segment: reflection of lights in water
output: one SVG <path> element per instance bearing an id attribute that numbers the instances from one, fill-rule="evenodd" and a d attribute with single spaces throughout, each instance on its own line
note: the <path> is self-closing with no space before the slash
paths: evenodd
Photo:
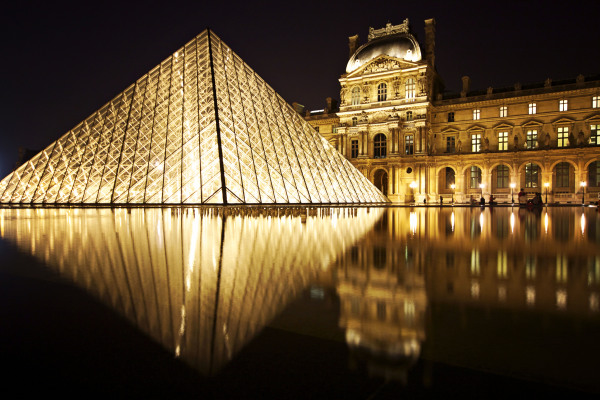
<path id="1" fill-rule="evenodd" d="M 510 220 L 511 232 L 512 233 L 514 233 L 515 219 L 514 213 L 511 212 Z"/>
<path id="2" fill-rule="evenodd" d="M 527 286 L 526 289 L 526 301 L 528 306 L 533 306 L 535 303 L 535 299 L 536 295 L 535 288 L 532 286 Z"/>
<path id="3" fill-rule="evenodd" d="M 545 234 L 549 233 L 548 232 L 549 219 L 547 211 L 546 211 L 544 216 L 544 220 Z"/>
<path id="4" fill-rule="evenodd" d="M 479 298 L 480 290 L 480 286 L 479 282 L 475 281 L 474 280 L 471 284 L 471 294 L 472 298 L 477 299 Z"/>
<path id="5" fill-rule="evenodd" d="M 597 312 L 599 312 L 598 311 L 600 307 L 600 302 L 599 298 L 598 293 L 591 293 L 589 299 L 589 303 L 590 311 Z"/>
<path id="6" fill-rule="evenodd" d="M 503 302 L 506 301 L 506 297 L 507 291 L 505 286 L 499 286 L 498 289 L 498 297 L 499 301 Z"/>
<path id="7" fill-rule="evenodd" d="M 452 211 L 451 216 L 451 228 L 452 232 L 454 232 L 455 224 L 455 216 L 454 211 Z"/>
<path id="8" fill-rule="evenodd" d="M 566 290 L 562 289 L 560 289 L 556 291 L 556 300 L 557 308 L 563 310 L 566 308 L 567 302 L 567 294 Z"/>
<path id="9" fill-rule="evenodd" d="M 410 221 L 410 228 L 412 232 L 413 235 L 415 235 L 417 227 L 417 217 L 416 212 L 410 212 L 409 223 Z"/>
<path id="10" fill-rule="evenodd" d="M 585 228 L 586 222 L 585 216 L 582 212 L 580 224 L 581 224 L 581 232 L 583 236 L 585 232 Z"/>
<path id="11" fill-rule="evenodd" d="M 480 213 L 479 218 L 480 229 L 483 230 L 484 218 L 483 213 Z"/>

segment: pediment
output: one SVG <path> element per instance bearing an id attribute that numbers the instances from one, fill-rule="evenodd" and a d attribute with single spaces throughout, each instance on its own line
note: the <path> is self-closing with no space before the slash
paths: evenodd
<path id="1" fill-rule="evenodd" d="M 558 118 L 553 121 L 552 122 L 553 125 L 560 124 L 572 124 L 576 121 L 574 119 L 566 117 L 562 117 Z"/>
<path id="2" fill-rule="evenodd" d="M 585 118 L 585 122 L 588 123 L 600 123 L 600 113 L 594 113 Z"/>
<path id="3" fill-rule="evenodd" d="M 419 65 L 418 63 L 399 59 L 385 55 L 380 55 L 374 59 L 359 68 L 348 75 L 348 77 L 360 76 L 361 75 L 394 70 L 413 68 Z"/>
<path id="4" fill-rule="evenodd" d="M 441 132 L 441 134 L 446 135 L 458 134 L 461 132 L 457 129 L 452 127 L 450 127 L 443 129 Z"/>
<path id="5" fill-rule="evenodd" d="M 542 122 L 538 120 L 532 119 L 522 124 L 522 127 L 538 127 L 543 125 L 543 122 Z"/>
<path id="6" fill-rule="evenodd" d="M 481 125 L 475 124 L 467 128 L 467 132 L 478 131 L 485 131 L 485 127 Z"/>
<path id="7" fill-rule="evenodd" d="M 496 130 L 509 130 L 514 128 L 514 126 L 515 125 L 504 122 L 501 122 L 497 124 L 491 129 Z"/>

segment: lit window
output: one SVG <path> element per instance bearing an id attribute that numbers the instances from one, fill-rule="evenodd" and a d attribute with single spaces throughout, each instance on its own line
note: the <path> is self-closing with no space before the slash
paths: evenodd
<path id="1" fill-rule="evenodd" d="M 407 111 L 406 114 L 406 121 L 411 121 L 413 119 L 413 115 L 412 111 Z"/>
<path id="2" fill-rule="evenodd" d="M 537 106 L 536 103 L 529 103 L 529 114 L 536 114 L 537 110 Z"/>
<path id="3" fill-rule="evenodd" d="M 351 143 L 351 157 L 353 158 L 357 158 L 358 156 L 358 140 L 352 140 Z"/>
<path id="4" fill-rule="evenodd" d="M 481 148 L 481 134 L 473 134 L 471 137 L 471 151 L 474 153 L 479 152 Z"/>
<path id="5" fill-rule="evenodd" d="M 569 163 L 565 162 L 560 162 L 556 167 L 556 186 L 562 188 L 568 188 L 569 186 L 569 181 L 570 167 Z"/>
<path id="6" fill-rule="evenodd" d="M 476 109 L 474 110 L 473 111 L 473 120 L 479 120 L 481 117 L 481 111 L 480 109 Z"/>
<path id="7" fill-rule="evenodd" d="M 470 188 L 478 188 L 482 181 L 481 174 L 481 170 L 479 167 L 475 166 L 471 166 L 470 171 Z"/>
<path id="8" fill-rule="evenodd" d="M 450 189 L 452 188 L 451 185 L 455 184 L 455 172 L 452 168 L 448 167 L 446 167 L 446 183 L 445 187 L 446 189 Z"/>
<path id="9" fill-rule="evenodd" d="M 412 78 L 410 78 L 406 80 L 405 86 L 406 98 L 409 99 L 415 98 L 415 80 Z"/>
<path id="10" fill-rule="evenodd" d="M 600 108 L 600 96 L 593 96 L 592 99 L 592 108 Z"/>
<path id="11" fill-rule="evenodd" d="M 509 176 L 509 169 L 507 165 L 499 165 L 496 169 L 496 184 L 497 188 L 508 188 Z"/>
<path id="12" fill-rule="evenodd" d="M 508 132 L 499 132 L 498 135 L 498 150 L 501 151 L 507 151 L 508 149 Z"/>
<path id="13" fill-rule="evenodd" d="M 455 137 L 453 136 L 448 136 L 446 139 L 446 152 L 449 153 L 454 153 L 455 151 Z"/>
<path id="14" fill-rule="evenodd" d="M 414 152 L 414 136 L 412 135 L 406 135 L 405 138 L 405 154 L 408 155 L 412 155 Z"/>
<path id="15" fill-rule="evenodd" d="M 568 100 L 564 99 L 559 101 L 559 111 L 567 111 L 568 109 Z"/>
<path id="16" fill-rule="evenodd" d="M 590 125 L 590 144 L 593 145 L 600 146 L 600 125 L 599 125 L 594 124 Z"/>
<path id="17" fill-rule="evenodd" d="M 383 134 L 377 134 L 374 139 L 374 158 L 385 158 L 386 156 L 386 136 Z"/>
<path id="18" fill-rule="evenodd" d="M 537 145 L 537 130 L 527 130 L 526 137 L 526 142 L 527 148 L 531 149 L 536 147 Z"/>
<path id="19" fill-rule="evenodd" d="M 447 115 L 447 121 L 450 122 L 454 122 L 455 120 L 455 113 L 453 112 L 449 112 Z"/>
<path id="20" fill-rule="evenodd" d="M 351 96 L 351 104 L 354 105 L 359 105 L 360 103 L 360 89 L 359 87 L 355 87 L 352 89 Z"/>
<path id="21" fill-rule="evenodd" d="M 501 106 L 500 108 L 499 117 L 507 117 L 507 113 L 508 107 L 506 106 Z"/>
<path id="22" fill-rule="evenodd" d="M 568 146 L 568 135 L 569 131 L 568 127 L 559 127 L 558 130 L 558 147 L 564 147 Z"/>
<path id="23" fill-rule="evenodd" d="M 380 83 L 378 86 L 378 101 L 383 101 L 387 100 L 387 87 L 386 83 Z"/>
<path id="24" fill-rule="evenodd" d="M 539 186 L 538 184 L 539 168 L 537 164 L 532 163 L 528 163 L 525 167 L 525 186 L 528 188 L 536 188 Z"/>

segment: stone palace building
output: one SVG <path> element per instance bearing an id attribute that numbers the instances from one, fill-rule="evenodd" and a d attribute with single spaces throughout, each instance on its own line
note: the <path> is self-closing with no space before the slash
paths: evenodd
<path id="1" fill-rule="evenodd" d="M 508 88 L 489 88 L 484 91 L 471 91 L 469 76 L 462 77 L 462 91 L 457 94 L 445 94 L 443 82 L 435 68 L 435 20 L 429 18 L 425 23 L 425 42 L 423 48 L 410 31 L 408 19 L 398 25 L 389 24 L 380 29 L 370 28 L 367 43 L 360 45 L 358 35 L 349 38 L 350 55 L 345 72 L 339 79 L 341 86 L 339 108 L 334 100 L 328 99 L 325 110 L 305 112 L 305 119 L 314 127 L 394 203 L 426 203 L 450 202 L 463 203 L 492 195 L 501 203 L 516 201 L 516 194 L 523 187 L 530 197 L 538 191 L 548 203 L 573 203 L 597 201 L 600 187 L 600 77 L 579 76 L 571 80 L 557 82 L 549 79 L 538 84 L 517 84 Z M 304 113 L 303 105 L 294 104 L 297 111 Z"/>

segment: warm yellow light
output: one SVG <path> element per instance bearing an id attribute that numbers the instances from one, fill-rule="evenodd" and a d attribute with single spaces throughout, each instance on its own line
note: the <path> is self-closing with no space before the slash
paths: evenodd
<path id="1" fill-rule="evenodd" d="M 414 190 L 417 186 L 417 182 L 416 181 L 412 181 L 409 185 L 409 187 L 413 188 Z"/>
<path id="2" fill-rule="evenodd" d="M 513 190 L 516 186 L 516 184 L 514 183 L 510 183 L 510 186 Z"/>
<path id="3" fill-rule="evenodd" d="M 547 189 L 550 185 L 549 182 L 545 182 L 544 185 Z"/>
<path id="4" fill-rule="evenodd" d="M 451 184 L 450 186 L 453 191 L 455 188 L 455 184 Z"/>
<path id="5" fill-rule="evenodd" d="M 485 186 L 485 184 L 484 183 L 480 183 L 479 186 L 482 190 Z"/>
<path id="6" fill-rule="evenodd" d="M 585 187 L 587 186 L 587 182 L 586 181 L 582 181 L 581 183 L 580 181 L 580 185 L 581 187 Z"/>

